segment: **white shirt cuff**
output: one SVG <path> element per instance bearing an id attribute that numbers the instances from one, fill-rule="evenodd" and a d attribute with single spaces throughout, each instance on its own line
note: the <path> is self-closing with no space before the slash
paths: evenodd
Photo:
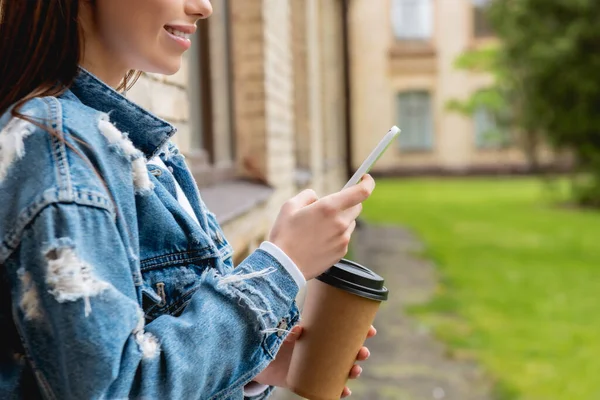
<path id="1" fill-rule="evenodd" d="M 303 289 L 306 285 L 306 280 L 304 276 L 293 261 L 277 246 L 271 242 L 266 241 L 261 244 L 260 249 L 267 252 L 275 258 L 287 271 L 292 277 L 296 283 L 299 289 Z"/>
<path id="2" fill-rule="evenodd" d="M 257 396 L 265 392 L 269 387 L 270 386 L 265 385 L 252 381 L 243 388 L 244 396 L 251 397 Z"/>

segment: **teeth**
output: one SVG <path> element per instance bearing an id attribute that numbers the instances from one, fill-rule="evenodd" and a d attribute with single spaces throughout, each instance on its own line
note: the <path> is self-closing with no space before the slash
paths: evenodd
<path id="1" fill-rule="evenodd" d="M 181 31 L 176 30 L 170 27 L 165 27 L 166 30 L 173 35 L 179 37 L 189 40 L 190 40 L 191 36 L 192 35 Z"/>

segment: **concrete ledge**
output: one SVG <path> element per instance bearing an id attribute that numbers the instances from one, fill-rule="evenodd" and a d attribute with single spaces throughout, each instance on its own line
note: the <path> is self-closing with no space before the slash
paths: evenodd
<path id="1" fill-rule="evenodd" d="M 219 223 L 224 224 L 235 219 L 257 207 L 266 203 L 274 191 L 274 189 L 264 185 L 242 180 L 235 180 L 221 183 L 200 189 L 201 195 L 209 210 L 215 214 Z"/>

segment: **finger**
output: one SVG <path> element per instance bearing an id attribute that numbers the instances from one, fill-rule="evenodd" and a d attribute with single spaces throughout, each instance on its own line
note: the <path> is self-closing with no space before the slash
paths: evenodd
<path id="1" fill-rule="evenodd" d="M 294 205 L 297 208 L 301 208 L 309 205 L 315 202 L 319 199 L 315 191 L 311 189 L 306 189 L 291 199 L 290 198 L 289 203 Z"/>
<path id="2" fill-rule="evenodd" d="M 354 365 L 351 370 L 349 375 L 349 379 L 357 379 L 361 374 L 363 370 L 361 369 L 363 368 L 358 365 Z"/>
<path id="3" fill-rule="evenodd" d="M 356 220 L 359 216 L 361 213 L 363 208 L 362 203 L 357 205 L 350 208 L 343 212 L 343 217 L 346 221 L 350 222 Z"/>
<path id="4" fill-rule="evenodd" d="M 371 326 L 367 335 L 367 338 L 370 338 L 376 335 L 377 333 L 377 331 L 375 327 L 373 326 Z"/>
<path id="5" fill-rule="evenodd" d="M 368 348 L 366 347 L 362 347 L 359 351 L 356 360 L 359 361 L 363 361 L 367 360 L 370 356 L 370 352 Z"/>
<path id="6" fill-rule="evenodd" d="M 297 325 L 292 328 L 290 332 L 287 336 L 285 340 L 285 341 L 289 343 L 297 341 L 300 337 L 303 331 L 303 327 Z"/>
<path id="7" fill-rule="evenodd" d="M 351 222 L 344 235 L 346 235 L 351 236 L 354 231 L 356 227 L 356 220 L 351 221 Z"/>
<path id="8" fill-rule="evenodd" d="M 375 186 L 375 182 L 370 175 L 366 175 L 359 184 L 330 195 L 328 197 L 329 201 L 331 201 L 336 208 L 340 210 L 346 210 L 365 201 L 371 194 Z"/>
<path id="9" fill-rule="evenodd" d="M 345 387 L 342 393 L 341 398 L 344 398 L 348 397 L 352 394 L 351 390 L 347 387 Z"/>

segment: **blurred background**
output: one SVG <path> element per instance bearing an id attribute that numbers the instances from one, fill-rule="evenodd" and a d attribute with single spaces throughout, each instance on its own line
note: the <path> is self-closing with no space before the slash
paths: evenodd
<path id="1" fill-rule="evenodd" d="M 216 214 L 235 250 L 238 263 L 264 240 L 282 202 L 308 186 L 323 196 L 338 190 L 393 124 L 404 132 L 376 165 L 377 189 L 365 207 L 349 256 L 383 275 L 392 294 L 375 321 L 379 334 L 368 342 L 372 355 L 360 380 L 350 384 L 355 399 L 486 399 L 577 400 L 600 399 L 600 319 L 598 295 L 600 288 L 600 72 L 600 1 L 588 0 L 213 0 L 214 15 L 202 24 L 180 73 L 170 77 L 146 73 L 127 96 L 180 128 L 174 140 L 186 156 L 207 205 Z M 281 390 L 276 399 L 295 398 Z"/>

